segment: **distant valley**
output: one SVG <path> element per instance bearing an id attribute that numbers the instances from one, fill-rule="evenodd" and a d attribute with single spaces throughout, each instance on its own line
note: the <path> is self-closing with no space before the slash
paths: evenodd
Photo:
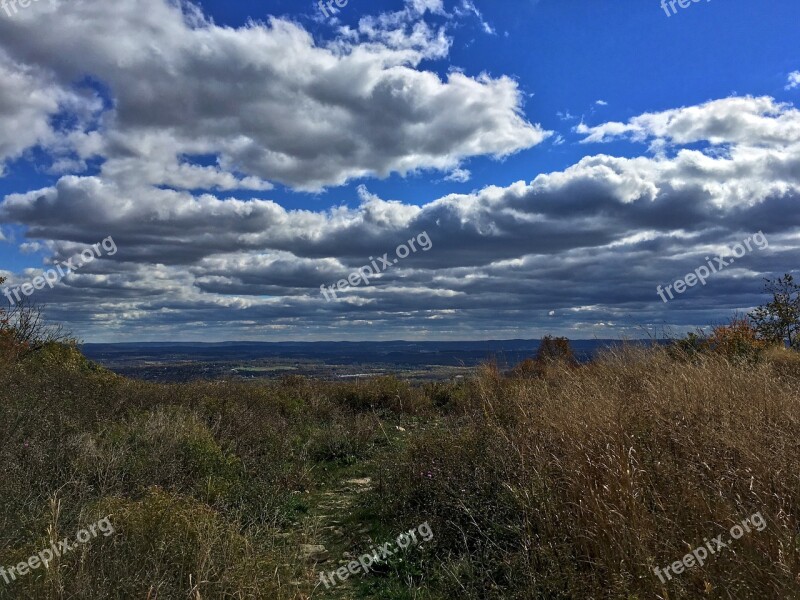
<path id="1" fill-rule="evenodd" d="M 540 342 L 536 340 L 514 340 L 423 342 L 394 341 L 380 342 L 271 342 L 175 343 L 120 343 L 84 344 L 81 349 L 87 357 L 119 374 L 144 380 L 178 382 L 200 379 L 237 379 L 280 378 L 290 374 L 327 379 L 366 377 L 392 373 L 410 380 L 448 380 L 466 374 L 474 366 L 494 359 L 501 368 L 510 368 L 522 360 L 535 354 Z M 588 361 L 598 350 L 620 344 L 620 340 L 574 340 L 572 345 L 579 360 Z"/>

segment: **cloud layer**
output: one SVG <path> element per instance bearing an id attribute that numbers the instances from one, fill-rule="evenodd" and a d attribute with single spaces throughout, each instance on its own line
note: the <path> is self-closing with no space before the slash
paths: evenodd
<path id="1" fill-rule="evenodd" d="M 578 337 L 640 336 L 640 327 L 706 325 L 727 312 L 758 304 L 761 277 L 797 266 L 800 186 L 800 110 L 769 97 L 736 96 L 576 129 L 592 153 L 565 170 L 531 175 L 530 180 L 417 202 L 379 198 L 362 185 L 358 206 L 296 211 L 266 199 L 233 199 L 226 191 L 236 189 L 268 190 L 277 183 L 299 190 L 315 190 L 358 178 L 435 168 L 460 181 L 470 177 L 460 161 L 472 156 L 504 156 L 536 145 L 550 134 L 524 117 L 518 85 L 509 77 L 469 76 L 454 70 L 444 79 L 420 65 L 448 54 L 447 16 L 438 0 L 415 0 L 403 11 L 363 19 L 357 28 L 343 28 L 335 41 L 320 45 L 301 25 L 281 18 L 236 29 L 217 26 L 187 3 L 182 10 L 161 0 L 130 0 L 116 3 L 86 0 L 72 3 L 37 3 L 11 21 L 0 17 L 0 154 L 4 161 L 33 148 L 48 153 L 61 176 L 53 186 L 7 196 L 0 206 L 0 222 L 25 226 L 28 237 L 47 247 L 56 262 L 112 235 L 120 251 L 69 276 L 52 290 L 37 291 L 37 299 L 50 305 L 51 314 L 91 339 L 331 339 L 524 337 L 550 331 Z M 759 230 L 771 243 L 665 306 L 655 288 L 680 278 Z M 408 257 L 366 285 L 339 294 L 339 302 L 326 302 L 319 290 L 425 231 L 434 248 Z M 608 141 L 631 141 L 642 155 L 624 158 L 600 153 Z M 16 285 L 39 273 L 5 273 Z"/>

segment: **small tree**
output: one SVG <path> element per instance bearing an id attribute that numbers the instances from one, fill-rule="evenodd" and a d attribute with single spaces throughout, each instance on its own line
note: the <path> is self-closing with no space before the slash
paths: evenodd
<path id="1" fill-rule="evenodd" d="M 7 308 L 0 307 L 0 354 L 7 359 L 26 355 L 31 352 L 35 352 L 52 343 L 66 343 L 74 341 L 61 325 L 51 325 L 44 320 L 43 309 L 35 304 L 24 300 Z M 5 282 L 5 278 L 0 277 L 0 286 Z"/>
<path id="2" fill-rule="evenodd" d="M 548 335 L 542 339 L 536 357 L 536 363 L 546 363 L 562 362 L 568 364 L 578 364 L 567 337 L 553 337 Z"/>
<path id="3" fill-rule="evenodd" d="M 535 358 L 527 358 L 516 365 L 508 374 L 514 378 L 526 378 L 546 376 L 549 367 L 560 365 L 576 366 L 578 364 L 571 347 L 568 338 L 555 338 L 549 335 L 542 338 Z"/>
<path id="4" fill-rule="evenodd" d="M 783 277 L 773 280 L 765 278 L 765 292 L 772 295 L 772 300 L 751 312 L 749 316 L 759 336 L 767 342 L 778 344 L 788 343 L 791 348 L 798 348 L 800 344 L 800 285 L 794 283 L 793 276 L 786 273 Z"/>

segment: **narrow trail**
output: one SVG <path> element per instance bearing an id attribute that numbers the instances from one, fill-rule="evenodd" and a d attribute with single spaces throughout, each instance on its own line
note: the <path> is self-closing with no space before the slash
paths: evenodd
<path id="1" fill-rule="evenodd" d="M 358 559 L 357 549 L 371 546 L 378 531 L 378 524 L 370 520 L 369 513 L 362 510 L 361 498 L 378 486 L 380 468 L 377 459 L 370 457 L 346 466 L 329 466 L 319 474 L 318 485 L 303 499 L 308 510 L 290 538 L 304 566 L 302 581 L 295 581 L 298 591 L 303 590 L 297 598 L 304 600 L 354 600 L 367 597 L 355 595 L 360 583 L 366 575 L 362 573 L 350 574 L 344 582 L 338 577 L 331 583 L 330 573 Z M 400 450 L 408 440 L 408 430 L 417 428 L 416 419 L 409 419 L 400 426 L 381 428 L 386 442 L 374 451 L 391 454 Z M 325 574 L 330 585 L 326 587 L 321 578 L 320 573 Z"/>
<path id="2" fill-rule="evenodd" d="M 329 574 L 357 558 L 349 552 L 358 544 L 368 538 L 371 530 L 370 525 L 357 521 L 356 512 L 359 495 L 369 492 L 372 488 L 372 478 L 364 476 L 365 465 L 361 464 L 342 472 L 325 487 L 308 497 L 309 511 L 303 527 L 305 540 L 300 547 L 301 554 L 312 572 L 314 590 L 308 598 L 333 599 L 355 599 L 355 583 L 362 575 L 351 575 L 344 582 L 337 578 L 328 589 L 320 578 L 320 571 Z"/>

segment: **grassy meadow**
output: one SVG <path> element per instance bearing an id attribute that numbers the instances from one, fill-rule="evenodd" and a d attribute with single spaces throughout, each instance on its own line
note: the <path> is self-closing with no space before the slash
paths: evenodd
<path id="1" fill-rule="evenodd" d="M 0 599 L 253 599 L 360 598 L 415 599 L 696 599 L 800 598 L 798 518 L 800 491 L 800 359 L 795 352 L 770 350 L 753 359 L 666 348 L 622 348 L 581 367 L 562 360 L 531 364 L 508 375 L 487 364 L 463 382 L 413 386 L 392 377 L 334 384 L 289 376 L 277 383 L 202 382 L 167 386 L 124 379 L 86 361 L 72 345 L 51 344 L 24 356 L 6 353 L 0 365 L 0 566 L 15 566 L 54 542 L 108 515 L 116 533 L 98 538 L 7 584 L 0 579 Z M 428 523 L 435 537 L 329 590 L 320 583 L 319 572 L 335 570 L 369 547 L 386 542 L 422 523 Z M 729 548 L 664 583 L 653 573 L 758 511 L 768 525 L 731 542 Z"/>

